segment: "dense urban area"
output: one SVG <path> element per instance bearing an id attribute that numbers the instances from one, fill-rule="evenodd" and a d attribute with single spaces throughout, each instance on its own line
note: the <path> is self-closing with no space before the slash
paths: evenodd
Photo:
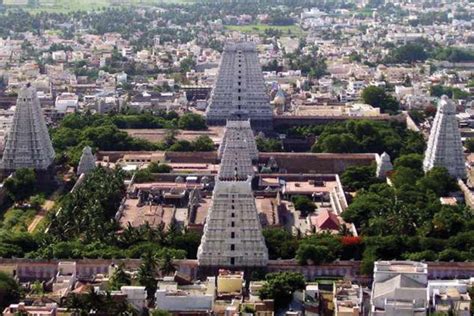
<path id="1" fill-rule="evenodd" d="M 465 0 L 0 0 L 0 314 L 5 315 L 105 315 L 335 316 L 474 315 L 474 1 Z"/>

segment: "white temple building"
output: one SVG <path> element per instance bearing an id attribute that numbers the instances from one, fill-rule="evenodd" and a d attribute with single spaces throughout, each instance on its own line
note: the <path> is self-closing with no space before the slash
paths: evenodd
<path id="1" fill-rule="evenodd" d="M 268 259 L 268 253 L 262 233 L 261 225 L 252 188 L 252 180 L 254 173 L 252 158 L 257 156 L 256 148 L 248 121 L 227 122 L 229 128 L 226 132 L 220 148 L 220 153 L 221 160 L 220 169 L 213 193 L 211 205 L 207 216 L 203 234 L 197 256 L 199 265 L 207 267 L 245 267 L 266 266 Z"/>
<path id="2" fill-rule="evenodd" d="M 197 256 L 198 260 L 200 266 L 227 267 L 235 266 L 240 267 L 265 266 L 268 260 L 268 253 L 262 233 L 254 196 L 251 187 L 251 176 L 245 181 L 217 181 L 214 189 L 211 207 L 207 217 L 203 235 Z"/>
<path id="3" fill-rule="evenodd" d="M 255 43 L 249 42 L 241 42 L 237 43 L 229 43 L 225 45 L 221 60 L 217 77 L 210 99 L 209 105 L 206 111 L 207 124 L 212 125 L 225 125 L 227 120 L 232 119 L 244 119 L 249 118 L 253 127 L 259 130 L 267 130 L 272 129 L 272 121 L 273 113 L 269 97 L 266 92 L 265 82 L 262 70 L 259 62 Z"/>
<path id="4" fill-rule="evenodd" d="M 77 169 L 77 175 L 86 174 L 87 174 L 93 171 L 96 167 L 96 159 L 92 152 L 91 147 L 87 146 L 83 148 L 83 150 Z"/>
<path id="5" fill-rule="evenodd" d="M 446 96 L 442 96 L 441 100 L 439 103 L 437 112 L 433 122 L 423 163 L 424 171 L 426 172 L 437 166 L 445 167 L 451 176 L 462 179 L 466 178 L 466 169 L 460 133 L 456 116 L 456 105 Z"/>
<path id="6" fill-rule="evenodd" d="M 55 157 L 55 153 L 50 139 L 45 121 L 35 87 L 28 85 L 19 90 L 17 103 L 12 126 L 8 135 L 0 167 L 5 173 L 14 171 L 20 168 L 31 168 L 37 170 L 46 170 L 53 164 Z"/>
<path id="7" fill-rule="evenodd" d="M 385 152 L 383 154 L 379 156 L 378 154 L 376 157 L 376 177 L 383 179 L 385 179 L 386 178 L 388 173 L 393 170 L 393 165 L 392 165 L 390 156 Z"/>
<path id="8" fill-rule="evenodd" d="M 237 142 L 241 141 L 245 142 L 246 148 L 250 155 L 251 161 L 256 161 L 258 158 L 258 153 L 257 146 L 255 140 L 255 136 L 251 128 L 250 120 L 243 120 L 239 121 L 233 120 L 228 120 L 226 126 L 223 139 L 219 147 L 218 152 L 218 158 L 222 159 L 225 147 L 229 143 Z"/>

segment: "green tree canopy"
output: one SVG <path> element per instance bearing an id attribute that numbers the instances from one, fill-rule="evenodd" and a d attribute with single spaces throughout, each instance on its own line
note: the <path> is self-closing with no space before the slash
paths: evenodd
<path id="1" fill-rule="evenodd" d="M 0 272 L 0 307 L 2 310 L 9 305 L 14 303 L 18 303 L 20 296 L 20 288 L 17 282 L 10 276 L 3 272 Z"/>
<path id="2" fill-rule="evenodd" d="M 22 168 L 15 171 L 14 175 L 5 180 L 4 185 L 7 194 L 12 200 L 16 202 L 23 201 L 27 199 L 35 192 L 36 188 L 36 175 L 34 169 Z"/>
<path id="3" fill-rule="evenodd" d="M 278 273 L 271 273 L 266 275 L 266 281 L 262 287 L 259 291 L 259 297 L 262 299 L 274 299 L 275 309 L 278 310 L 285 307 L 290 303 L 292 299 L 292 295 L 295 291 L 304 289 L 305 285 L 305 281 L 304 277 L 301 273 L 291 272 L 282 272 Z"/>
<path id="4" fill-rule="evenodd" d="M 362 92 L 361 96 L 364 102 L 373 106 L 380 108 L 382 112 L 387 113 L 397 113 L 399 109 L 399 104 L 397 100 L 392 96 L 386 93 L 385 89 L 380 87 L 372 86 L 367 86 Z"/>

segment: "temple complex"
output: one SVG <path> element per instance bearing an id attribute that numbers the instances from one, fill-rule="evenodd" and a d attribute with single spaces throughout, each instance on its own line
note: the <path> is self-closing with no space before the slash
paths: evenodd
<path id="1" fill-rule="evenodd" d="M 266 92 L 265 83 L 261 67 L 258 60 L 256 45 L 251 42 L 241 42 L 239 43 L 229 43 L 225 45 L 220 64 L 218 75 L 210 98 L 210 102 L 206 112 L 207 123 L 210 125 L 225 125 L 228 119 L 238 120 L 243 119 L 250 119 L 253 128 L 259 130 L 272 130 L 272 118 L 273 114 L 269 98 Z"/>
<path id="2" fill-rule="evenodd" d="M 93 171 L 96 167 L 96 159 L 92 152 L 91 147 L 87 146 L 83 148 L 83 150 L 77 169 L 77 175 L 86 174 L 87 174 Z"/>
<path id="3" fill-rule="evenodd" d="M 466 170 L 460 132 L 458 126 L 458 122 L 456 116 L 456 106 L 447 96 L 443 96 L 439 104 L 438 108 L 431 130 L 428 142 L 428 146 L 425 155 L 423 165 L 425 173 L 436 166 L 445 167 L 451 176 L 462 179 L 466 178 Z"/>
<path id="4" fill-rule="evenodd" d="M 40 105 L 35 88 L 29 85 L 19 90 L 17 103 L 12 125 L 11 129 L 8 135 L 0 167 L 4 176 L 20 168 L 31 168 L 40 171 L 46 171 L 49 167 L 53 165 L 55 154 L 48 132 L 44 117 Z"/>
<path id="5" fill-rule="evenodd" d="M 222 152 L 220 169 L 213 192 L 211 204 L 204 228 L 204 232 L 198 252 L 198 261 L 200 266 L 209 267 L 225 267 L 232 266 L 243 267 L 266 266 L 268 259 L 268 253 L 262 233 L 255 199 L 252 189 L 252 179 L 254 174 L 251 155 L 255 154 L 254 147 L 248 145 L 253 139 L 253 134 L 248 132 L 249 128 L 248 123 L 229 122 L 230 130 L 225 132 L 225 138 L 222 143 L 225 147 Z M 235 125 L 240 127 L 234 129 Z"/>

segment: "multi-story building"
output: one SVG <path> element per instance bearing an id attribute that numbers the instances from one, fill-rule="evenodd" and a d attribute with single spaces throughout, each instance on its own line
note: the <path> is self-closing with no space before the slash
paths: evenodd
<path id="1" fill-rule="evenodd" d="M 374 278 L 371 296 L 371 316 L 397 316 L 404 315 L 423 316 L 427 314 L 428 303 L 427 298 L 428 271 L 427 264 L 418 262 L 406 261 L 376 261 L 374 267 Z"/>

